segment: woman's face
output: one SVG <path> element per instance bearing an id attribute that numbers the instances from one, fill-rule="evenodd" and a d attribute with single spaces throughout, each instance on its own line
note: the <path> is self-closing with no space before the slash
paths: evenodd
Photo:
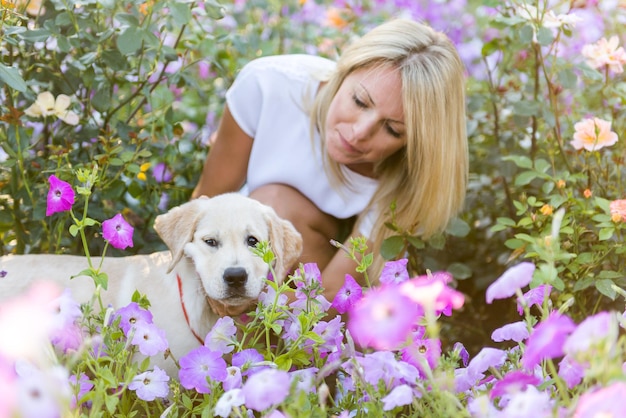
<path id="1" fill-rule="evenodd" d="M 345 78 L 330 105 L 326 122 L 326 145 L 328 154 L 331 159 L 363 175 L 372 177 L 374 164 L 387 158 L 406 145 L 406 139 L 401 91 L 402 87 L 400 75 L 397 69 L 391 66 L 378 66 L 355 70 Z"/>

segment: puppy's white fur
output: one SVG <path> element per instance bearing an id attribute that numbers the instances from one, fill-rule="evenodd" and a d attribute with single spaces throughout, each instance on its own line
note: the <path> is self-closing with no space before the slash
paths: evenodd
<path id="1" fill-rule="evenodd" d="M 273 209 L 254 200 L 235 193 L 231 193 L 209 198 L 200 198 L 181 205 L 156 218 L 154 228 L 168 247 L 169 251 L 125 257 L 106 257 L 102 267 L 109 279 L 108 290 L 102 292 L 103 303 L 119 308 L 131 302 L 132 295 L 136 289 L 149 298 L 155 325 L 165 330 L 172 354 L 178 359 L 200 344 L 194 333 L 203 339 L 219 316 L 209 307 L 209 302 L 231 308 L 250 304 L 263 289 L 269 268 L 260 258 L 252 254 L 250 245 L 257 241 L 268 241 L 277 258 L 274 267 L 277 280 L 281 280 L 300 255 L 302 248 L 302 239 L 291 223 L 279 218 Z M 0 279 L 0 302 L 20 293 L 37 280 L 49 280 L 71 289 L 73 298 L 82 303 L 88 302 L 93 296 L 94 286 L 90 277 L 69 278 L 88 267 L 86 257 L 66 255 L 10 255 L 0 258 L 0 269 L 7 272 L 6 277 Z M 176 371 L 173 361 L 157 358 L 154 362 L 174 376 Z M 228 275 L 232 271 L 236 272 L 236 283 L 229 284 Z M 189 322 L 184 317 L 183 302 Z M 179 292 L 178 277 L 182 286 Z"/>

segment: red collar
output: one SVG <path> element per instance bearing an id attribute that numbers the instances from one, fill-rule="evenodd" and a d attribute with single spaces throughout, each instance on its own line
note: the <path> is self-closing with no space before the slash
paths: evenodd
<path id="1" fill-rule="evenodd" d="M 183 313 L 188 326 L 194 336 L 201 345 L 204 345 L 204 341 L 196 332 L 191 326 L 188 315 L 183 298 L 183 292 L 181 279 L 179 275 L 177 274 L 176 279 L 177 277 L 177 282 L 179 293 L 180 300 Z"/>

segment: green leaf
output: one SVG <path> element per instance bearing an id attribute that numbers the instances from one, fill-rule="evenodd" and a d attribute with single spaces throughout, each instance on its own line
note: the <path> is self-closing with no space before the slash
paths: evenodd
<path id="1" fill-rule="evenodd" d="M 386 238 L 383 242 L 381 246 L 381 254 L 384 259 L 389 260 L 393 259 L 399 255 L 404 248 L 405 244 L 404 237 L 396 235 Z"/>
<path id="2" fill-rule="evenodd" d="M 471 277 L 473 273 L 471 268 L 465 264 L 456 262 L 449 265 L 446 269 L 456 280 L 462 280 L 467 279 Z"/>
<path id="3" fill-rule="evenodd" d="M 128 27 L 117 39 L 117 47 L 120 52 L 124 55 L 128 55 L 133 54 L 141 47 L 142 43 L 142 35 L 140 30 L 136 27 Z"/>
<path id="4" fill-rule="evenodd" d="M 608 279 L 600 279 L 595 282 L 595 286 L 598 291 L 612 300 L 616 300 L 617 292 L 613 289 L 612 285 L 614 284 L 612 280 Z"/>
<path id="5" fill-rule="evenodd" d="M 537 116 L 539 113 L 540 106 L 538 102 L 534 101 L 526 100 L 521 100 L 514 103 L 513 106 L 513 111 L 516 115 L 529 117 L 532 116 Z"/>
<path id="6" fill-rule="evenodd" d="M 176 2 L 170 2 L 169 5 L 169 10 L 172 17 L 177 26 L 182 26 L 186 24 L 190 21 L 192 16 L 190 8 L 187 4 Z"/>
<path id="7" fill-rule="evenodd" d="M 25 92 L 27 88 L 26 84 L 19 73 L 18 69 L 13 67 L 9 67 L 1 63 L 0 64 L 0 80 L 13 89 L 21 92 Z"/>
<path id="8" fill-rule="evenodd" d="M 576 87 L 577 83 L 577 77 L 575 73 L 570 69 L 562 69 L 558 74 L 558 79 L 562 86 L 566 89 L 571 89 Z"/>
<path id="9" fill-rule="evenodd" d="M 525 171 L 527 172 L 520 173 L 515 179 L 515 185 L 518 186 L 522 186 L 527 185 L 535 179 L 536 179 L 538 175 L 536 172 L 532 171 Z"/>
<path id="10" fill-rule="evenodd" d="M 613 228 L 602 228 L 599 233 L 599 238 L 598 238 L 600 241 L 604 241 L 609 239 L 614 235 L 615 231 L 615 229 Z"/>
<path id="11" fill-rule="evenodd" d="M 74 237 L 76 237 L 79 231 L 79 227 L 77 225 L 73 224 L 69 226 L 69 233 Z"/>
<path id="12" fill-rule="evenodd" d="M 469 233 L 471 229 L 469 225 L 463 220 L 458 218 L 453 218 L 447 227 L 446 232 L 451 235 L 457 237 L 466 237 Z"/>
<path id="13" fill-rule="evenodd" d="M 554 36 L 551 29 L 546 28 L 542 26 L 538 29 L 537 34 L 537 40 L 541 46 L 547 46 L 551 44 L 554 40 Z"/>

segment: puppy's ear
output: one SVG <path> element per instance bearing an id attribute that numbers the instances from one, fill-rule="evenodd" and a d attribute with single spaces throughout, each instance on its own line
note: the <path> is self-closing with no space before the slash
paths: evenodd
<path id="1" fill-rule="evenodd" d="M 269 230 L 269 244 L 276 257 L 274 268 L 277 277 L 273 278 L 280 284 L 287 274 L 289 269 L 293 266 L 301 255 L 303 243 L 301 235 L 290 222 L 279 217 L 272 208 L 269 207 L 265 215 L 268 222 Z"/>
<path id="2" fill-rule="evenodd" d="M 157 216 L 154 223 L 154 228 L 160 237 L 168 247 L 172 255 L 172 261 L 168 268 L 167 273 L 171 272 L 175 265 L 179 262 L 183 255 L 183 249 L 185 244 L 192 241 L 199 217 L 200 209 L 200 201 L 206 198 L 199 198 L 174 208 L 164 214 Z"/>

